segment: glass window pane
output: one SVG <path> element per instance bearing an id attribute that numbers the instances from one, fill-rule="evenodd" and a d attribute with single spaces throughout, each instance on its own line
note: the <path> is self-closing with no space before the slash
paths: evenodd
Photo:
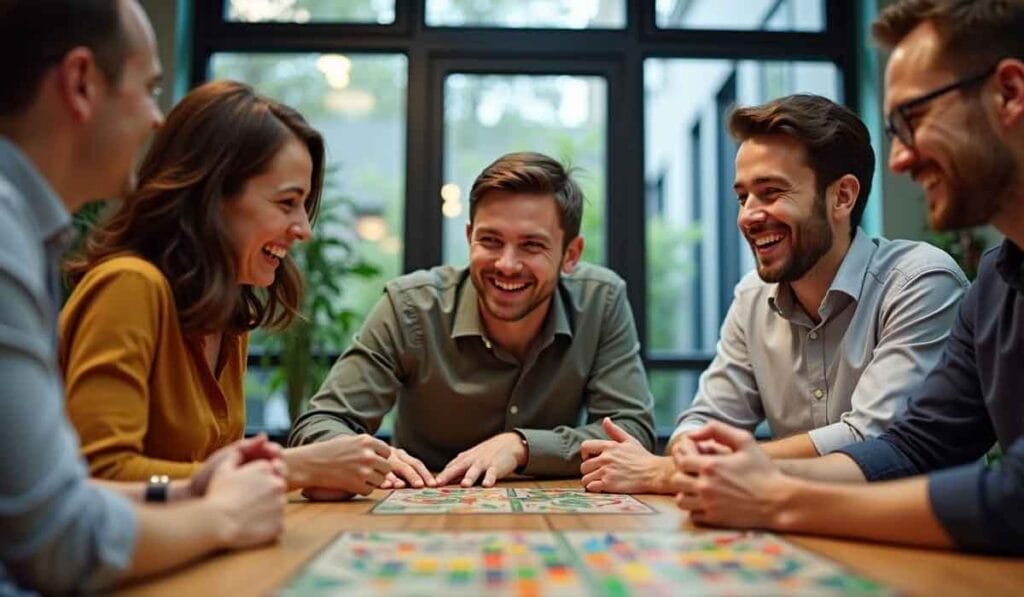
<path id="1" fill-rule="evenodd" d="M 381 24 L 393 24 L 395 17 L 395 0 L 224 0 L 224 18 L 229 21 L 252 22 L 287 22 L 296 23 L 319 22 L 331 22 Z"/>
<path id="2" fill-rule="evenodd" d="M 839 71 L 832 63 L 679 59 L 649 59 L 645 61 L 645 157 L 648 303 L 647 344 L 650 350 L 681 352 L 713 352 L 722 320 L 732 300 L 734 285 L 754 264 L 750 250 L 736 228 L 737 203 L 732 189 L 735 146 L 725 127 L 726 117 L 734 105 L 751 105 L 794 92 L 816 93 L 839 101 Z"/>
<path id="3" fill-rule="evenodd" d="M 606 145 L 607 83 L 602 77 L 555 75 L 485 75 L 451 74 L 444 81 L 444 185 L 440 191 L 439 203 L 443 214 L 443 262 L 454 265 L 465 265 L 469 260 L 464 226 L 468 220 L 469 190 L 478 174 L 499 156 L 514 151 L 538 151 L 578 169 L 575 175 L 586 197 L 581 232 L 585 239 L 583 259 L 595 263 L 604 263 L 604 214 L 606 190 Z"/>
<path id="4" fill-rule="evenodd" d="M 314 351 L 340 352 L 348 343 L 359 322 L 379 298 L 385 281 L 401 272 L 404 221 L 407 58 L 400 54 L 218 53 L 211 58 L 210 71 L 213 78 L 229 78 L 249 83 L 259 92 L 296 108 L 324 136 L 327 153 L 326 177 L 319 221 L 314 229 L 314 240 L 293 249 L 299 260 L 316 246 L 318 253 L 309 259 L 304 274 L 308 284 L 305 312 L 313 318 Z M 281 353 L 288 352 L 281 337 L 255 332 L 249 344 L 254 355 L 269 350 Z M 308 376 L 318 384 L 326 372 L 327 362 L 314 362 Z M 260 380 L 274 379 L 273 373 Z"/>
<path id="5" fill-rule="evenodd" d="M 426 23 L 430 26 L 476 26 L 522 28 L 552 28 L 575 29 L 602 28 L 609 29 L 626 27 L 625 0 L 426 0 Z"/>
<path id="6" fill-rule="evenodd" d="M 648 375 L 649 385 L 655 401 L 654 415 L 655 427 L 659 434 L 669 434 L 675 426 L 677 415 L 690 405 L 696 392 L 700 371 L 683 371 L 649 370 Z"/>
<path id="7" fill-rule="evenodd" d="M 825 0 L 656 0 L 656 23 L 659 28 L 670 29 L 774 30 L 785 31 L 823 31 L 825 27 Z"/>

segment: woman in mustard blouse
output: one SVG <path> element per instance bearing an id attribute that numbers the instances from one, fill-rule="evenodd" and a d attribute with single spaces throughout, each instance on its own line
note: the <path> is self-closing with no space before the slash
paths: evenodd
<path id="1" fill-rule="evenodd" d="M 94 476 L 119 480 L 142 480 L 154 475 L 189 477 L 209 455 L 243 436 L 245 421 L 243 388 L 249 331 L 257 327 L 284 328 L 297 314 L 303 281 L 287 252 L 295 243 L 309 240 L 320 199 L 324 170 L 323 138 L 293 109 L 258 95 L 247 85 L 219 80 L 194 89 L 170 112 L 140 168 L 138 188 L 111 218 L 94 230 L 81 257 L 66 264 L 73 291 L 60 316 L 59 354 L 65 378 L 69 415 L 80 436 L 83 453 Z M 291 486 L 316 489 L 329 498 L 369 493 L 387 474 L 387 445 L 369 436 L 350 436 L 284 451 Z"/>

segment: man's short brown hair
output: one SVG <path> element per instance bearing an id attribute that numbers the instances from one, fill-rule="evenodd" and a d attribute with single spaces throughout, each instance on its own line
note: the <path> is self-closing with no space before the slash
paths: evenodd
<path id="1" fill-rule="evenodd" d="M 948 65 L 957 73 L 965 76 L 993 65 L 1002 58 L 1015 58 L 1024 61 L 1024 0 L 900 0 L 882 10 L 871 29 L 873 38 L 883 47 L 891 49 L 922 22 L 929 21 L 936 27 L 943 44 L 939 62 Z"/>
<path id="2" fill-rule="evenodd" d="M 762 105 L 734 109 L 729 118 L 729 130 L 737 141 L 742 142 L 755 136 L 777 134 L 793 138 L 805 148 L 807 163 L 815 175 L 818 194 L 822 195 L 827 186 L 847 174 L 855 175 L 861 186 L 851 213 L 851 232 L 859 225 L 869 196 L 875 164 L 875 155 L 870 143 L 870 136 L 866 127 L 857 115 L 848 108 L 821 96 L 806 94 L 796 94 L 777 99 Z"/>
<path id="3" fill-rule="evenodd" d="M 496 191 L 514 193 L 553 196 L 558 208 L 559 222 L 564 234 L 563 249 L 579 234 L 582 216 L 584 196 L 579 186 L 572 177 L 573 170 L 564 168 L 557 160 L 543 154 L 532 152 L 518 152 L 504 155 L 485 168 L 474 182 L 470 194 L 470 222 L 472 223 L 479 203 L 487 194 Z"/>
<path id="4" fill-rule="evenodd" d="M 34 100 L 44 75 L 50 67 L 60 62 L 69 51 L 77 47 L 88 47 L 93 53 L 97 66 L 111 85 L 119 84 L 124 65 L 134 48 L 134 43 L 125 27 L 122 3 L 118 0 L 13 0 L 0 3 L 0 71 L 4 80 L 0 83 L 0 117 L 23 113 Z"/>

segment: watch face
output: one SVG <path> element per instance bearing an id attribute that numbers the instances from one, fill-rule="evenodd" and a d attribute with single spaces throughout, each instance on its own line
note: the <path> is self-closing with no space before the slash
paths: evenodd
<path id="1" fill-rule="evenodd" d="M 168 492 L 169 478 L 166 476 L 152 476 L 146 486 L 144 498 L 146 502 L 168 502 Z"/>

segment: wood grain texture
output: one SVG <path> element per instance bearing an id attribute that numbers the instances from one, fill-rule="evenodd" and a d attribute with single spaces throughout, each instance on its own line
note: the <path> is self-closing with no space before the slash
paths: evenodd
<path id="1" fill-rule="evenodd" d="M 351 530 L 648 530 L 693 529 L 686 512 L 678 510 L 670 496 L 639 495 L 635 497 L 657 510 L 656 514 L 632 515 L 523 514 L 377 515 L 369 514 L 373 505 L 388 494 L 379 490 L 369 497 L 341 503 L 310 503 L 294 493 L 287 507 L 287 529 L 279 542 L 265 548 L 221 554 L 179 570 L 124 588 L 122 595 L 267 595 L 282 585 L 340 532 Z M 882 545 L 861 542 L 788 535 L 786 540 L 832 559 L 855 571 L 913 595 L 1024 595 L 1024 559 L 1003 558 L 967 555 L 952 552 Z M 566 488 L 580 488 L 579 480 L 506 481 L 499 486 Z"/>

